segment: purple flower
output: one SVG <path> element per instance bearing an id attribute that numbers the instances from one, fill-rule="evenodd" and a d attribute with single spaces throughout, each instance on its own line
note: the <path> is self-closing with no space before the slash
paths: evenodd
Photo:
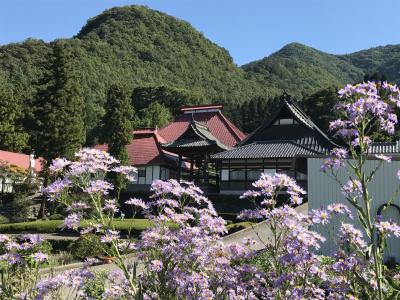
<path id="1" fill-rule="evenodd" d="M 400 226 L 398 226 L 395 222 L 391 221 L 379 221 L 375 223 L 375 226 L 379 232 L 380 233 L 388 237 L 390 237 L 392 234 L 397 237 L 400 237 Z"/>
<path id="2" fill-rule="evenodd" d="M 332 155 L 339 159 L 344 159 L 348 157 L 348 151 L 346 149 L 342 148 L 335 148 L 331 151 L 331 155 Z"/>
<path id="3" fill-rule="evenodd" d="M 319 224 L 317 223 L 326 224 L 329 222 L 330 216 L 329 212 L 323 209 L 312 210 L 312 220 L 314 224 Z"/>
<path id="4" fill-rule="evenodd" d="M 100 238 L 101 242 L 106 243 L 110 243 L 117 240 L 119 237 L 119 232 L 114 230 L 109 230 Z"/>
<path id="5" fill-rule="evenodd" d="M 75 202 L 70 205 L 72 206 L 68 208 L 68 210 L 73 211 L 83 211 L 91 208 L 87 203 L 81 202 Z"/>
<path id="6" fill-rule="evenodd" d="M 346 242 L 350 244 L 350 245 L 354 245 L 357 249 L 364 250 L 366 249 L 367 245 L 366 243 L 363 239 L 363 235 L 361 231 L 357 229 L 356 230 L 352 224 L 342 223 L 340 230 L 341 243 Z"/>
<path id="7" fill-rule="evenodd" d="M 331 215 L 336 214 L 346 214 L 349 218 L 353 218 L 351 211 L 346 205 L 339 203 L 333 203 L 335 204 L 328 205 L 327 209 L 330 213 Z"/>
<path id="8" fill-rule="evenodd" d="M 129 200 L 125 201 L 125 204 L 130 205 L 131 205 L 142 208 L 143 209 L 147 209 L 149 208 L 147 204 L 142 200 L 137 198 L 130 198 Z"/>
<path id="9" fill-rule="evenodd" d="M 382 154 L 379 154 L 375 155 L 376 158 L 380 160 L 386 161 L 387 162 L 391 162 L 391 159 L 393 159 L 389 156 L 387 156 Z"/>
<path id="10" fill-rule="evenodd" d="M 70 161 L 65 159 L 66 158 L 58 158 L 53 160 L 51 166 L 50 164 L 49 170 L 53 173 L 57 173 L 61 171 L 67 166 L 72 163 Z"/>
<path id="11" fill-rule="evenodd" d="M 150 264 L 150 270 L 154 272 L 158 272 L 157 273 L 162 271 L 163 267 L 163 265 L 162 261 L 158 260 L 152 260 Z"/>
<path id="12" fill-rule="evenodd" d="M 40 263 L 44 262 L 48 260 L 48 255 L 43 253 L 40 250 L 39 252 L 32 254 L 32 258 L 36 261 Z"/>
<path id="13" fill-rule="evenodd" d="M 349 180 L 344 186 L 343 184 L 342 190 L 343 194 L 347 196 L 361 197 L 363 192 L 362 189 L 361 182 L 357 180 Z"/>
<path id="14" fill-rule="evenodd" d="M 117 166 L 119 167 L 114 167 L 111 171 L 119 173 L 124 174 L 128 180 L 128 181 L 132 182 L 136 181 L 136 179 L 134 175 L 137 173 L 137 168 L 130 166 Z"/>
<path id="15" fill-rule="evenodd" d="M 114 188 L 112 184 L 106 181 L 102 180 L 97 180 L 95 181 L 90 183 L 90 184 L 84 191 L 90 194 L 93 194 L 100 193 L 104 195 L 108 195 L 109 194 L 109 190 L 113 190 L 113 188 Z"/>
<path id="16" fill-rule="evenodd" d="M 261 192 L 257 191 L 256 191 L 251 190 L 247 191 L 240 196 L 240 199 L 253 198 L 257 198 L 255 197 L 261 196 Z"/>
<path id="17" fill-rule="evenodd" d="M 103 211 L 114 214 L 114 213 L 119 211 L 119 209 L 117 207 L 116 200 L 114 199 L 110 200 L 105 200 L 105 203 L 103 207 Z"/>
<path id="18" fill-rule="evenodd" d="M 10 240 L 10 239 L 7 235 L 1 234 L 0 235 L 0 243 L 2 243 L 9 242 Z"/>
<path id="19" fill-rule="evenodd" d="M 75 229 L 75 230 L 79 227 L 81 219 L 81 215 L 77 213 L 73 213 L 69 215 L 64 219 L 64 222 L 62 226 L 62 228 Z"/>
<path id="20" fill-rule="evenodd" d="M 51 201 L 57 200 L 66 190 L 68 188 L 72 186 L 72 181 L 67 178 L 63 178 L 65 179 L 58 179 L 44 189 L 43 188 L 43 192 L 48 198 Z"/>

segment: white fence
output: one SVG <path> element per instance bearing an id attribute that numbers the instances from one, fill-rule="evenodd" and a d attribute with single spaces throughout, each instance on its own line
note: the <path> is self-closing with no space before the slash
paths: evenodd
<path id="1" fill-rule="evenodd" d="M 308 158 L 308 191 L 309 211 L 323 207 L 327 207 L 330 203 L 343 203 L 352 208 L 351 205 L 347 202 L 340 189 L 339 184 L 326 174 L 320 171 L 320 167 L 323 161 L 321 158 Z M 400 170 L 400 161 L 394 161 L 390 163 L 384 163 L 375 176 L 369 186 L 369 192 L 373 199 L 372 208 L 372 212 L 376 214 L 380 206 L 384 205 L 391 197 L 400 184 L 400 182 L 397 176 L 397 171 Z M 329 227 L 318 226 L 317 230 L 325 236 L 327 240 L 321 248 L 319 252 L 326 255 L 332 254 L 336 248 L 336 242 L 334 236 L 341 221 L 346 222 L 350 221 L 345 219 L 343 220 L 335 220 Z M 400 239 L 393 237 L 388 239 L 388 249 L 385 254 L 386 258 L 393 257 L 400 263 Z M 383 219 L 392 219 L 400 224 L 400 211 L 394 207 L 389 207 L 383 214 Z M 375 169 L 379 162 L 375 160 L 366 161 L 365 171 L 370 172 Z M 346 183 L 349 179 L 347 173 L 343 170 L 339 172 L 339 178 L 342 183 Z M 400 207 L 400 194 L 395 199 L 393 203 Z M 356 213 L 352 210 L 356 220 Z"/>

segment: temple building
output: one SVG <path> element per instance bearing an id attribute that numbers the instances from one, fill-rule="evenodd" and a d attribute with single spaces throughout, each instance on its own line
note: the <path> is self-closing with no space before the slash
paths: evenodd
<path id="1" fill-rule="evenodd" d="M 223 151 L 231 149 L 245 138 L 245 134 L 223 115 L 223 105 L 204 105 L 202 106 L 186 106 L 181 108 L 182 113 L 175 121 L 160 129 L 152 128 L 145 128 L 133 131 L 133 140 L 127 147 L 129 158 L 129 164 L 138 168 L 137 181 L 127 188 L 131 191 L 148 191 L 152 181 L 156 179 L 166 180 L 172 178 L 182 181 L 193 181 L 207 192 L 219 192 L 219 178 L 215 168 L 215 164 L 210 161 L 210 155 Z M 99 145 L 94 148 L 107 151 L 107 145 Z"/>
<path id="2" fill-rule="evenodd" d="M 307 157 L 319 156 L 328 154 L 330 150 L 336 146 L 334 142 L 324 133 L 320 130 L 295 102 L 285 93 L 281 98 L 281 104 L 273 115 L 269 118 L 262 125 L 249 135 L 235 148 L 212 155 L 211 160 L 216 163 L 216 167 L 220 181 L 219 185 L 220 193 L 240 193 L 251 188 L 251 184 L 260 177 L 261 173 L 284 173 L 296 179 L 301 186 L 307 188 Z"/>

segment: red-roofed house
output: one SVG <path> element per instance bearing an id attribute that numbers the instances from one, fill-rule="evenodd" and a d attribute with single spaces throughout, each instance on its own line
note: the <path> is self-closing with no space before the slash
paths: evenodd
<path id="1" fill-rule="evenodd" d="M 137 191 L 149 189 L 149 185 L 153 180 L 158 179 L 166 180 L 170 178 L 175 178 L 177 173 L 178 157 L 160 148 L 160 143 L 166 142 L 162 136 L 160 136 L 158 130 L 153 128 L 145 128 L 133 131 L 133 141 L 127 146 L 127 150 L 129 158 L 129 164 L 138 168 L 137 181 L 128 188 Z M 107 151 L 108 149 L 107 144 L 95 146 L 96 149 Z"/>

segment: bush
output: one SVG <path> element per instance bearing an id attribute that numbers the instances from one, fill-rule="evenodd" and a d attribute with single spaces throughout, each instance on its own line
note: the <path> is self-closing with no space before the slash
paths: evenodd
<path id="1" fill-rule="evenodd" d="M 75 241 L 71 239 L 49 239 L 51 240 L 47 240 L 51 243 L 53 249 L 53 253 L 56 253 L 66 251 L 71 248 L 71 244 Z"/>
<path id="2" fill-rule="evenodd" d="M 60 226 L 63 222 L 60 220 L 38 220 L 36 221 L 28 222 L 14 223 L 4 224 L 0 225 L 0 232 L 5 233 L 20 233 L 24 232 L 39 233 L 53 233 L 58 231 Z"/>
<path id="3" fill-rule="evenodd" d="M 51 215 L 49 216 L 49 220 L 63 220 L 64 218 L 64 216 L 60 214 L 56 214 L 58 213 Z"/>
<path id="4" fill-rule="evenodd" d="M 10 205 L 11 205 L 12 215 L 12 219 L 15 221 L 21 222 L 28 220 L 28 219 L 33 217 L 33 208 L 32 210 L 33 203 L 31 199 L 26 196 L 28 195 L 22 194 L 16 194 Z"/>
<path id="5" fill-rule="evenodd" d="M 0 215 L 0 224 L 4 224 L 9 222 L 9 219 L 6 217 L 2 215 Z"/>
<path id="6" fill-rule="evenodd" d="M 100 242 L 100 237 L 94 234 L 89 233 L 82 236 L 71 244 L 69 248 L 71 252 L 76 259 L 83 260 L 88 257 L 94 257 L 101 256 L 106 254 L 106 249 L 104 244 Z"/>

